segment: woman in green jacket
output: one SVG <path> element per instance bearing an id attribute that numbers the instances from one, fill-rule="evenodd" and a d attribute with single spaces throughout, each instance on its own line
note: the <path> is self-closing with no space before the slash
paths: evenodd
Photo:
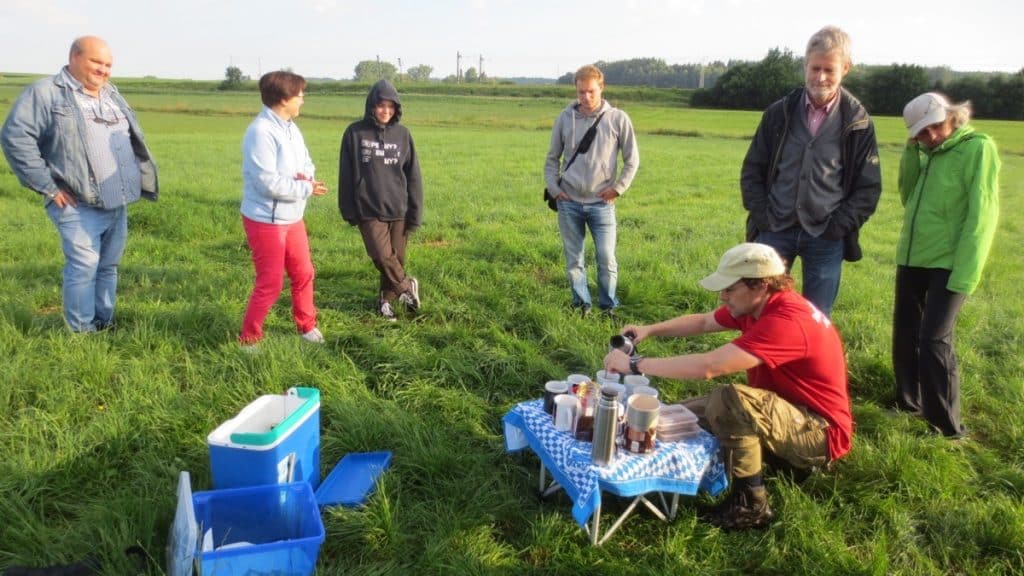
<path id="1" fill-rule="evenodd" d="M 961 438 L 966 431 L 960 420 L 959 375 L 953 340 L 955 320 L 966 297 L 976 289 L 994 237 L 998 215 L 998 184 L 1000 163 L 994 140 L 970 127 L 970 102 L 953 105 L 943 95 L 933 92 L 920 95 L 908 103 L 903 112 L 909 139 L 902 156 L 899 174 L 899 190 L 905 211 L 897 253 L 892 355 L 899 408 L 923 416 L 937 431 L 950 438 Z"/>

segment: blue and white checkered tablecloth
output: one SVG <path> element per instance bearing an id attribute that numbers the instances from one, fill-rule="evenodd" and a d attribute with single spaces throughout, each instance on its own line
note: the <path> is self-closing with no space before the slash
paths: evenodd
<path id="1" fill-rule="evenodd" d="M 578 441 L 568 432 L 559 431 L 554 428 L 551 415 L 544 413 L 542 399 L 519 403 L 503 417 L 506 450 L 511 453 L 530 446 L 573 501 L 573 515 L 579 526 L 585 526 L 599 504 L 601 490 L 628 497 L 657 491 L 693 495 L 701 488 L 716 496 L 727 486 L 726 470 L 719 456 L 717 438 L 702 430 L 697 437 L 676 442 L 657 442 L 655 452 L 641 455 L 619 449 L 612 466 L 596 466 L 591 463 L 591 443 Z"/>

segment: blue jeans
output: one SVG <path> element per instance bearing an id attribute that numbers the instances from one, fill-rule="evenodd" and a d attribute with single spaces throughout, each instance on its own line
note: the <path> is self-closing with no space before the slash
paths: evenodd
<path id="1" fill-rule="evenodd" d="M 797 256 L 801 257 L 803 278 L 802 293 L 816 308 L 829 317 L 839 290 L 844 249 L 843 241 L 811 236 L 798 225 L 778 232 L 760 232 L 755 242 L 772 246 L 787 263 L 787 267 L 791 268 Z"/>
<path id="2" fill-rule="evenodd" d="M 617 262 L 615 257 L 616 237 L 617 228 L 614 204 L 602 202 L 586 204 L 569 200 L 558 202 L 558 222 L 563 244 L 567 275 L 572 296 L 572 305 L 588 307 L 592 305 L 585 266 L 584 245 L 587 225 L 593 238 L 596 253 L 598 292 L 598 306 L 603 309 L 612 309 L 620 305 L 615 296 L 617 285 Z"/>
<path id="3" fill-rule="evenodd" d="M 110 211 L 89 207 L 82 204 L 60 208 L 51 202 L 46 205 L 47 214 L 56 227 L 61 237 L 65 261 L 62 290 L 64 317 L 71 330 L 75 332 L 92 332 L 110 325 L 113 321 L 118 273 L 118 265 L 124 251 L 127 232 L 127 210 L 125 205 Z"/>

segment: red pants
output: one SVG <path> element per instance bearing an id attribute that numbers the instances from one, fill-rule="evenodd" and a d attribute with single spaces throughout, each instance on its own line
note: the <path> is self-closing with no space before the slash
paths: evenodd
<path id="1" fill-rule="evenodd" d="M 258 342 L 263 336 L 262 325 L 267 315 L 279 296 L 283 286 L 283 277 L 286 270 L 291 283 L 292 307 L 293 318 L 299 333 L 305 333 L 316 327 L 317 312 L 313 302 L 314 286 L 314 271 L 309 248 L 307 232 L 303 221 L 284 225 L 260 223 L 243 217 L 243 223 L 255 270 L 255 284 L 244 316 L 240 339 L 244 343 Z"/>

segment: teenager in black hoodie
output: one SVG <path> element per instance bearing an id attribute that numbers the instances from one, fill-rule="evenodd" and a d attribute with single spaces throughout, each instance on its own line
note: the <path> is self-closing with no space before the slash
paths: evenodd
<path id="1" fill-rule="evenodd" d="M 405 254 L 408 235 L 421 225 L 423 202 L 422 179 L 413 141 L 409 130 L 399 123 L 402 113 L 398 92 L 390 82 L 382 79 L 372 86 L 367 97 L 364 118 L 348 126 L 342 137 L 339 174 L 339 206 L 343 219 L 350 224 L 359 227 L 367 253 L 380 273 L 379 313 L 385 320 L 396 320 L 391 303 L 396 297 L 412 312 L 420 307 L 419 282 L 405 272 Z"/>

